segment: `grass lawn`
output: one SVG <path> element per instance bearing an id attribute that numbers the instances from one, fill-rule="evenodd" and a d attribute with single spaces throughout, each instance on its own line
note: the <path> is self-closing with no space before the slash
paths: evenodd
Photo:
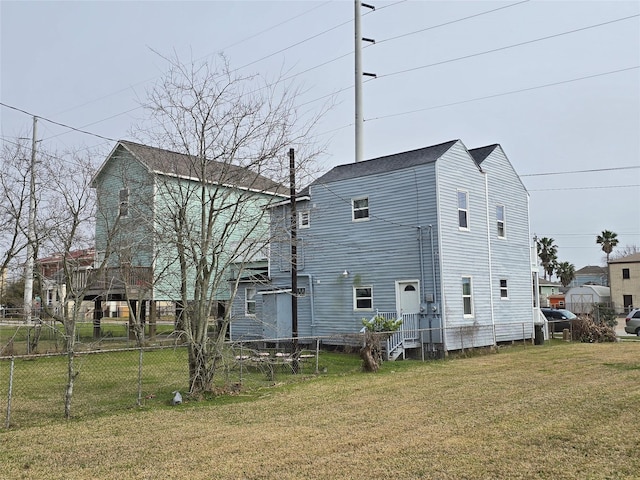
<path id="1" fill-rule="evenodd" d="M 249 394 L 200 402 L 187 402 L 180 406 L 138 410 L 0 432 L 0 477 L 8 479 L 157 479 L 174 478 L 203 479 L 375 479 L 379 478 L 472 479 L 626 479 L 640 478 L 640 442 L 635 421 L 640 403 L 640 342 L 622 342 L 613 344 L 569 344 L 505 348 L 494 354 L 423 363 L 415 361 L 385 363 L 378 374 L 332 373 L 332 369 L 305 382 L 287 383 Z"/>

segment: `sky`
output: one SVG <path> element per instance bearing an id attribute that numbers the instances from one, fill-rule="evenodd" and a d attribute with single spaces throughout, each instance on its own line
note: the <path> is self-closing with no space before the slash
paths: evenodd
<path id="1" fill-rule="evenodd" d="M 577 270 L 587 265 L 605 265 L 604 254 L 594 240 L 605 229 L 618 233 L 619 246 L 640 245 L 640 1 L 389 1 L 367 0 L 375 9 L 362 8 L 362 36 L 376 40 L 362 50 L 363 71 L 376 74 L 376 78 L 367 77 L 363 83 L 364 159 L 373 158 L 459 139 L 470 149 L 499 142 L 530 193 L 531 235 L 554 238 L 559 260 L 573 263 Z M 299 101 L 311 110 L 320 109 L 330 96 L 336 104 L 323 118 L 314 133 L 328 148 L 319 160 L 320 172 L 354 160 L 354 1 L 294 1 L 10 1 L 0 1 L 0 133 L 3 143 L 31 136 L 32 115 L 38 116 L 38 147 L 52 151 L 92 147 L 106 156 L 118 139 L 131 139 L 131 128 L 145 117 L 141 102 L 168 67 L 161 55 L 175 55 L 186 61 L 212 59 L 223 52 L 237 72 L 293 76 L 303 90 Z"/>

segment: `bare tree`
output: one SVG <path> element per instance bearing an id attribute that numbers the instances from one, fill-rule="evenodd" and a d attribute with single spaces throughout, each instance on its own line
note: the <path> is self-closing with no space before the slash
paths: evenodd
<path id="1" fill-rule="evenodd" d="M 0 169 L 2 173 L 0 177 L 0 305 L 6 288 L 5 282 L 8 270 L 22 258 L 27 246 L 27 221 L 29 205 L 30 167 L 29 159 L 31 155 L 31 149 L 21 142 L 3 142 L 0 160 Z"/>
<path id="2" fill-rule="evenodd" d="M 75 253 L 94 251 L 94 226 L 96 211 L 95 193 L 91 186 L 91 178 L 95 171 L 95 163 L 91 155 L 67 154 L 60 156 L 48 155 L 40 162 L 42 172 L 48 180 L 40 186 L 42 197 L 39 213 L 37 233 L 37 243 L 41 252 L 56 253 L 60 258 L 60 268 L 55 275 L 55 279 L 45 278 L 39 270 L 39 285 L 43 288 L 52 280 L 58 285 L 64 285 L 59 303 L 55 306 L 43 301 L 43 307 L 48 315 L 64 327 L 65 348 L 67 356 L 67 382 L 65 392 L 65 417 L 70 418 L 74 386 L 77 373 L 74 361 L 76 349 L 76 327 L 78 322 L 84 319 L 83 303 L 95 277 L 100 277 L 105 267 L 108 256 L 103 253 L 94 259 L 93 263 L 88 265 Z M 112 230 L 118 227 L 114 224 Z"/>
<path id="3" fill-rule="evenodd" d="M 154 213 L 159 255 L 155 264 L 163 271 L 163 282 L 154 279 L 159 288 L 174 288 L 180 307 L 179 328 L 188 347 L 190 393 L 195 394 L 211 390 L 213 378 L 222 356 L 223 343 L 230 320 L 229 312 L 211 329 L 212 308 L 221 300 L 232 303 L 243 275 L 251 275 L 251 268 L 262 255 L 269 240 L 268 206 L 286 198 L 287 189 L 283 185 L 289 175 L 287 150 L 294 146 L 298 153 L 298 172 L 307 172 L 312 159 L 319 149 L 310 140 L 310 134 L 319 114 L 306 115 L 295 105 L 299 90 L 280 81 L 268 82 L 260 77 L 235 75 L 223 57 L 218 68 L 205 63 L 183 63 L 176 59 L 167 59 L 170 65 L 167 75 L 150 93 L 147 108 L 151 116 L 152 128 L 142 130 L 144 136 L 156 146 L 187 155 L 187 164 L 167 164 L 163 170 L 174 175 L 157 178 L 157 209 Z"/>

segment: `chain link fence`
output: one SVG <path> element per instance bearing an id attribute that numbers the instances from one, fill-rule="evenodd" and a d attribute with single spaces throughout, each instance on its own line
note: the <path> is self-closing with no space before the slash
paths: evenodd
<path id="1" fill-rule="evenodd" d="M 189 402 L 189 369 L 187 348 L 170 330 L 151 339 L 149 346 L 137 347 L 125 336 L 110 335 L 97 340 L 90 336 L 91 324 L 86 331 L 81 325 L 73 361 L 75 373 L 71 415 L 75 420 L 134 408 L 151 409 L 170 405 L 176 391 L 181 392 L 185 402 Z M 327 337 L 272 339 L 248 339 L 226 343 L 219 354 L 212 394 L 235 395 L 305 378 L 313 375 L 357 370 L 361 366 L 358 354 L 364 338 L 362 333 Z M 4 400 L 4 428 L 17 428 L 60 421 L 64 416 L 68 371 L 68 359 L 60 333 L 51 325 L 41 325 L 37 353 L 26 353 L 38 327 L 34 325 L 20 325 L 11 327 L 0 326 L 2 353 L 0 357 L 0 399 Z M 446 336 L 451 348 L 465 351 L 479 345 L 491 346 L 496 327 L 488 326 L 449 328 Z M 406 349 L 406 358 L 424 360 L 443 357 L 444 353 L 428 341 L 442 338 L 445 332 L 439 329 L 416 330 L 420 340 Z M 510 328 L 526 339 L 525 345 L 534 343 L 530 323 L 514 323 Z M 116 325 L 126 334 L 126 325 Z M 420 342 L 427 343 L 426 348 L 419 348 Z"/>

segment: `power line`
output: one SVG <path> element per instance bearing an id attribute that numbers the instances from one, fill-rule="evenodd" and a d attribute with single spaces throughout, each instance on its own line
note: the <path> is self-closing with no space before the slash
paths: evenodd
<path id="1" fill-rule="evenodd" d="M 377 41 L 372 45 L 367 45 L 366 49 L 367 48 L 376 45 L 395 40 L 416 34 L 446 26 L 460 22 L 492 13 L 497 11 L 516 6 L 529 2 L 531 0 L 524 0 L 519 2 L 475 14 L 464 17 L 450 21 L 411 32 Z"/>
<path id="2" fill-rule="evenodd" d="M 58 122 L 52 120 L 38 115 L 33 114 L 19 108 L 0 102 L 0 106 L 14 110 L 25 114 L 30 116 L 35 117 L 53 124 L 81 133 L 97 137 L 102 139 L 111 141 L 115 142 L 116 140 L 112 139 L 112 138 L 86 131 Z"/>
<path id="3" fill-rule="evenodd" d="M 597 24 L 584 27 L 530 40 L 493 49 L 437 62 L 390 73 L 378 75 L 376 79 L 386 78 L 427 68 L 441 65 L 471 58 L 497 52 L 530 44 L 563 36 L 615 23 L 639 17 L 640 14 L 633 15 Z"/>
<path id="4" fill-rule="evenodd" d="M 217 53 L 221 53 L 226 49 L 231 48 L 247 41 L 285 24 L 305 15 L 330 3 L 334 0 L 329 0 L 306 11 L 290 18 L 250 36 L 236 42 L 222 49 L 208 54 L 200 58 L 201 59 L 209 57 Z M 113 96 L 126 91 L 132 88 L 149 82 L 155 80 L 159 76 L 155 76 L 144 80 L 143 80 L 116 91 L 64 110 L 55 114 L 58 115 L 71 111 Z M 133 110 L 127 111 L 108 118 L 109 119 L 127 113 Z M 99 123 L 99 121 L 93 123 Z"/>
<path id="5" fill-rule="evenodd" d="M 581 170 L 577 170 L 557 172 L 546 172 L 542 173 L 522 174 L 518 176 L 522 177 L 530 177 L 539 176 L 558 175 L 569 174 L 598 172 L 611 171 L 623 170 L 634 169 L 640 169 L 640 164 L 635 166 L 611 167 L 607 168 L 595 169 Z"/>
<path id="6" fill-rule="evenodd" d="M 371 122 L 401 116 L 458 105 L 515 94 L 575 82 L 628 71 L 640 68 L 640 65 L 630 67 L 576 78 L 515 90 L 464 100 L 417 109 L 385 115 L 365 119 L 365 122 Z M 331 133 L 346 128 L 351 127 L 353 123 L 335 128 L 326 132 L 322 132 L 320 135 Z"/>
<path id="7" fill-rule="evenodd" d="M 601 189 L 616 188 L 616 189 L 621 188 L 625 188 L 640 187 L 640 184 L 632 184 L 630 185 L 627 184 L 623 185 L 618 185 L 596 186 L 574 187 L 551 188 L 545 189 L 530 189 L 532 190 L 527 189 L 528 192 L 535 192 L 558 191 L 583 190 Z"/>

